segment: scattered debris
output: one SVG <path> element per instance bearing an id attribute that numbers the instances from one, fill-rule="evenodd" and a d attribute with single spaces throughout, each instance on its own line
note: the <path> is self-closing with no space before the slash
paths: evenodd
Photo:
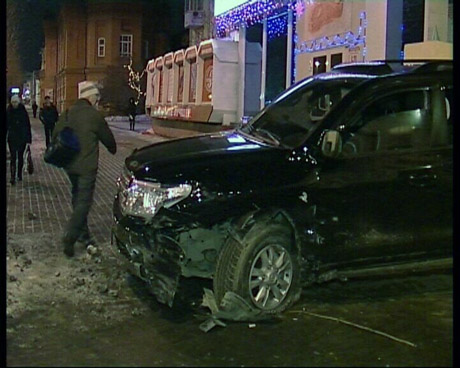
<path id="1" fill-rule="evenodd" d="M 119 292 L 116 290 L 108 290 L 108 294 L 113 297 L 118 297 Z"/>
<path id="2" fill-rule="evenodd" d="M 103 294 L 108 292 L 109 289 L 107 285 L 101 285 L 98 290 L 99 290 L 99 292 Z"/>
<path id="3" fill-rule="evenodd" d="M 10 281 L 13 282 L 17 281 L 18 280 L 16 276 L 12 275 L 10 275 L 9 278 Z"/>
<path id="4" fill-rule="evenodd" d="M 24 265 L 25 267 L 29 267 L 32 263 L 32 260 L 28 259 L 25 259 L 24 261 Z"/>
<path id="5" fill-rule="evenodd" d="M 81 286 L 85 285 L 85 279 L 83 278 L 75 278 L 74 281 L 77 286 Z"/>
<path id="6" fill-rule="evenodd" d="M 86 249 L 87 249 L 87 253 L 90 255 L 96 255 L 98 252 L 98 248 L 93 245 L 88 245 Z"/>
<path id="7" fill-rule="evenodd" d="M 28 215 L 28 219 L 31 220 L 37 219 L 38 217 L 37 215 L 31 212 L 29 212 Z"/>
<path id="8" fill-rule="evenodd" d="M 204 322 L 200 325 L 200 329 L 205 332 L 207 332 L 217 325 L 224 327 L 227 326 L 221 320 L 239 321 L 242 322 L 253 322 L 259 320 L 269 319 L 274 317 L 274 315 L 268 314 L 260 310 L 254 308 L 240 296 L 232 292 L 226 292 L 219 306 L 217 304 L 213 291 L 204 288 L 204 292 L 202 306 L 208 307 L 211 311 L 211 315 L 209 319 Z"/>
<path id="9" fill-rule="evenodd" d="M 134 308 L 131 312 L 131 315 L 135 316 L 139 316 L 143 314 L 142 313 L 138 308 Z"/>
<path id="10" fill-rule="evenodd" d="M 251 323 L 247 326 L 250 328 L 255 328 L 256 326 L 256 324 L 255 323 Z"/>

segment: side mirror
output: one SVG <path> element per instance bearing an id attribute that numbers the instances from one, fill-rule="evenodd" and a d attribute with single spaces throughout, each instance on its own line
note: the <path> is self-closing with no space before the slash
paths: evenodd
<path id="1" fill-rule="evenodd" d="M 325 157 L 334 158 L 338 156 L 342 151 L 342 140 L 339 132 L 334 130 L 326 130 L 323 136 L 321 145 L 321 149 L 322 153 Z"/>

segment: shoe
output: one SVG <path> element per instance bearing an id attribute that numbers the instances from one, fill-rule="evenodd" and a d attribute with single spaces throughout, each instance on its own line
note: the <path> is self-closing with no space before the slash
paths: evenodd
<path id="1" fill-rule="evenodd" d="M 73 257 L 74 255 L 74 248 L 73 244 L 69 244 L 67 243 L 65 244 L 64 245 L 64 254 L 68 257 Z"/>
<path id="2" fill-rule="evenodd" d="M 16 182 L 15 183 L 15 179 L 11 179 L 10 182 L 11 185 L 14 186 Z"/>
<path id="3" fill-rule="evenodd" d="M 86 247 L 90 245 L 96 246 L 97 245 L 95 241 L 91 236 L 87 235 L 82 235 L 77 239 L 77 243 L 78 242 L 82 244 Z"/>

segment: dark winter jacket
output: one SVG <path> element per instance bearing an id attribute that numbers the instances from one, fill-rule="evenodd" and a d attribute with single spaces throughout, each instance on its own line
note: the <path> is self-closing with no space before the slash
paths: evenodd
<path id="1" fill-rule="evenodd" d="M 59 115 L 55 106 L 51 104 L 52 105 L 48 106 L 45 105 L 40 109 L 39 116 L 40 121 L 46 126 L 49 127 L 53 127 L 56 122 L 58 121 Z"/>
<path id="2" fill-rule="evenodd" d="M 116 154 L 116 143 L 113 134 L 101 113 L 96 110 L 86 99 L 79 99 L 70 109 L 62 114 L 53 132 L 53 140 L 61 130 L 66 126 L 70 126 L 78 137 L 80 144 L 81 150 L 73 161 L 65 170 L 70 174 L 84 175 L 97 173 L 99 152 L 99 140 L 112 154 Z"/>
<path id="3" fill-rule="evenodd" d="M 7 109 L 7 137 L 8 141 L 11 145 L 15 147 L 19 147 L 27 143 L 31 143 L 31 131 L 30 120 L 27 112 L 23 104 L 19 104 L 16 109 L 9 105 Z"/>
<path id="4" fill-rule="evenodd" d="M 129 116 L 135 117 L 136 115 L 137 107 L 135 103 L 133 103 L 129 102 L 128 109 L 128 116 L 131 115 Z"/>

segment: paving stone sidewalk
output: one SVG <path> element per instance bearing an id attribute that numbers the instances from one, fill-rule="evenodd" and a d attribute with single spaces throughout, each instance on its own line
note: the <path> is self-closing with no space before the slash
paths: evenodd
<path id="1" fill-rule="evenodd" d="M 70 183 L 64 171 L 47 164 L 43 160 L 43 154 L 45 149 L 44 130 L 41 122 L 30 113 L 32 132 L 32 154 L 35 171 L 32 175 L 24 173 L 22 182 L 17 182 L 15 186 L 11 186 L 9 170 L 9 153 L 7 157 L 7 235 L 18 234 L 48 233 L 60 239 L 62 235 L 67 220 L 71 213 L 71 204 Z M 101 143 L 100 145 L 99 168 L 94 199 L 88 220 L 90 230 L 97 242 L 101 243 L 110 241 L 110 229 L 112 218 L 112 204 L 116 189 L 116 179 L 121 171 L 124 160 L 135 148 L 144 146 L 148 144 L 165 140 L 165 138 L 149 134 L 141 134 L 150 127 L 147 121 L 136 125 L 136 132 L 129 131 L 129 124 L 122 122 L 108 122 L 116 138 L 118 148 L 116 155 L 111 155 Z"/>

